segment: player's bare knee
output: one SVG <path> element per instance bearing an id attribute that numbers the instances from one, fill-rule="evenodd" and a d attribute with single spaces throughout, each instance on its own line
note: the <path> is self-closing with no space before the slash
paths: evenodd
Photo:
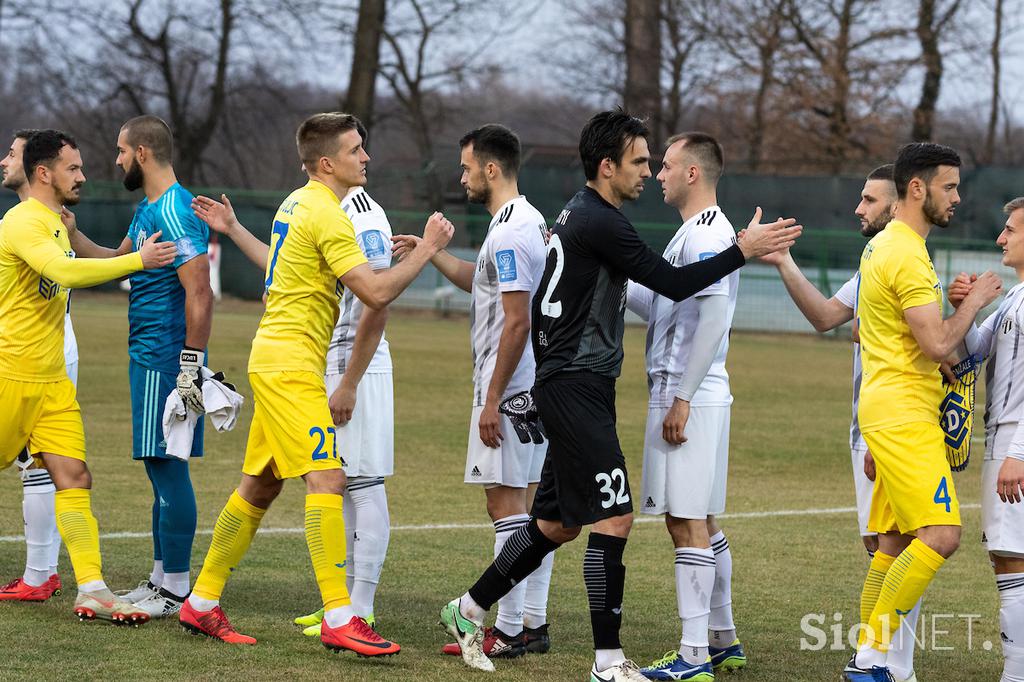
<path id="1" fill-rule="evenodd" d="M 486 489 L 486 497 L 487 511 L 492 521 L 496 521 L 511 516 L 526 514 L 526 489 L 512 488 L 504 486 L 498 486 Z"/>
<path id="2" fill-rule="evenodd" d="M 237 489 L 239 495 L 247 502 L 258 508 L 267 509 L 280 493 L 283 488 L 283 481 L 271 475 L 264 475 L 258 476 L 244 475 Z"/>
<path id="3" fill-rule="evenodd" d="M 633 514 L 629 513 L 622 515 L 603 519 L 594 524 L 593 529 L 599 533 L 624 538 L 628 537 L 633 521 Z"/>
<path id="4" fill-rule="evenodd" d="M 42 453 L 41 458 L 52 479 L 57 490 L 76 489 L 91 489 L 92 480 L 90 471 L 84 461 L 68 457 Z"/>
<path id="5" fill-rule="evenodd" d="M 931 526 L 933 527 L 922 528 L 918 530 L 918 539 L 938 554 L 944 558 L 948 558 L 954 554 L 959 547 L 961 536 L 961 528 L 958 526 Z"/>
<path id="6" fill-rule="evenodd" d="M 679 518 L 666 514 L 665 519 L 666 525 L 675 547 L 687 547 L 710 548 L 710 537 L 706 521 L 702 519 L 689 519 Z"/>
<path id="7" fill-rule="evenodd" d="M 544 536 L 553 542 L 560 544 L 564 544 L 575 540 L 581 532 L 582 528 L 578 527 L 565 528 L 558 522 L 539 519 L 537 521 L 538 528 Z"/>
<path id="8" fill-rule="evenodd" d="M 341 495 L 344 490 L 346 483 L 346 477 L 343 470 L 339 469 L 331 469 L 333 470 L 314 471 L 307 473 L 304 477 L 306 484 L 308 494 L 334 494 Z"/>
<path id="9" fill-rule="evenodd" d="M 1015 553 L 1005 552 L 990 552 L 989 555 L 996 575 L 1024 573 L 1024 555 Z"/>

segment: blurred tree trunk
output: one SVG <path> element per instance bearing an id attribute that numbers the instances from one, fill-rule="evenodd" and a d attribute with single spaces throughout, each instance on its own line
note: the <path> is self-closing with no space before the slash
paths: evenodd
<path id="1" fill-rule="evenodd" d="M 953 0 L 939 18 L 937 15 L 939 0 L 920 0 L 918 11 L 918 21 L 916 31 L 921 47 L 921 57 L 925 70 L 919 101 L 914 111 L 911 136 L 913 141 L 931 141 L 933 134 L 936 105 L 939 97 L 944 69 L 942 55 L 939 43 L 942 33 L 952 20 L 960 6 L 960 0 Z"/>
<path id="2" fill-rule="evenodd" d="M 370 132 L 374 122 L 373 115 L 375 95 L 375 86 L 379 68 L 380 48 L 386 12 L 386 0 L 360 0 L 349 83 L 343 106 L 345 111 L 358 117 Z"/>
<path id="3" fill-rule="evenodd" d="M 1003 29 L 1003 0 L 995 0 L 994 15 L 994 34 L 990 49 L 990 55 L 993 69 L 992 76 L 990 112 L 987 127 L 984 151 L 984 163 L 989 164 L 993 163 L 995 156 L 995 142 L 999 113 L 1001 69 L 1001 45 Z"/>
<path id="4" fill-rule="evenodd" d="M 659 152 L 663 136 L 661 82 L 661 2 L 657 0 L 625 0 L 624 26 L 626 67 L 624 97 L 625 108 L 633 114 L 648 118 L 651 133 L 650 144 L 652 151 Z"/>

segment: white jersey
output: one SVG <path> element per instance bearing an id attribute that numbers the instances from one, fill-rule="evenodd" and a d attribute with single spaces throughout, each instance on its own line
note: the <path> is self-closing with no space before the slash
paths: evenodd
<path id="1" fill-rule="evenodd" d="M 650 407 L 671 407 L 677 387 L 686 370 L 694 335 L 699 319 L 699 305 L 696 298 L 712 295 L 728 296 L 728 325 L 731 329 L 738 294 L 739 272 L 735 271 L 700 292 L 693 298 L 677 302 L 656 294 L 633 282 L 628 285 L 631 294 L 650 299 L 646 348 L 646 361 L 650 394 Z M 679 229 L 666 248 L 664 258 L 674 265 L 683 266 L 710 258 L 731 247 L 735 242 L 735 231 L 719 206 L 713 206 L 687 220 Z M 732 402 L 726 363 L 729 341 L 728 331 L 723 338 L 711 366 L 691 401 L 691 406 L 729 406 Z"/>
<path id="2" fill-rule="evenodd" d="M 472 283 L 470 329 L 473 358 L 474 407 L 484 404 L 496 361 L 499 341 L 504 325 L 504 314 L 501 296 L 504 292 L 528 292 L 531 301 L 539 285 L 544 270 L 546 255 L 545 235 L 547 227 L 544 218 L 522 195 L 507 202 L 495 212 L 480 250 Z M 527 339 L 520 361 L 507 386 L 503 398 L 531 388 L 534 382 L 535 363 L 532 345 Z"/>
<path id="3" fill-rule="evenodd" d="M 859 394 L 862 381 L 862 369 L 859 343 L 853 342 L 853 386 L 852 407 L 853 411 L 850 432 L 850 444 L 851 450 L 866 450 L 867 446 L 859 427 L 858 415 L 859 399 Z M 859 272 L 844 284 L 834 296 L 842 304 L 854 311 L 854 316 L 856 319 L 857 296 L 859 281 Z"/>
<path id="4" fill-rule="evenodd" d="M 348 193 L 342 202 L 342 206 L 352 222 L 358 244 L 373 271 L 390 268 L 392 230 L 384 210 L 366 192 L 362 187 L 356 187 Z M 346 288 L 339 304 L 340 312 L 328 349 L 326 374 L 331 375 L 343 375 L 350 360 L 358 325 L 365 306 L 352 291 Z M 378 347 L 367 368 L 366 373 L 388 373 L 392 371 L 392 363 L 387 340 L 383 334 Z"/>
<path id="5" fill-rule="evenodd" d="M 71 316 L 68 312 L 65 316 L 65 326 L 64 353 L 66 365 L 71 365 L 79 361 L 79 354 L 75 335 L 72 324 Z"/>
<path id="6" fill-rule="evenodd" d="M 985 370 L 986 378 L 986 403 L 985 420 L 986 430 L 990 435 L 998 427 L 1015 428 L 1024 418 L 1024 337 L 1021 332 L 1024 321 L 1024 282 L 1012 288 L 1006 295 L 996 311 L 989 316 L 980 327 L 970 331 L 965 341 L 966 349 L 981 359 L 988 358 Z M 1014 438 L 1010 448 L 1020 455 L 1024 455 L 1024 443 Z M 1000 458 L 1008 453 L 994 453 Z M 988 438 L 990 444 L 995 440 Z"/>

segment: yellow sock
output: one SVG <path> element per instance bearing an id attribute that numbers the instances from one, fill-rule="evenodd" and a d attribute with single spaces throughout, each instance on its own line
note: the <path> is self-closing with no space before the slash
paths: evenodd
<path id="1" fill-rule="evenodd" d="M 350 597 L 346 584 L 346 543 L 344 521 L 342 510 L 342 496 L 334 494 L 307 494 L 305 508 L 305 535 L 316 578 L 320 589 L 324 607 L 328 610 L 350 604 Z"/>
<path id="2" fill-rule="evenodd" d="M 861 634 L 861 644 L 869 644 L 878 651 L 887 652 L 889 648 L 891 637 L 899 626 L 903 617 L 912 610 L 939 569 L 945 562 L 944 558 L 921 541 L 916 538 L 895 560 L 886 574 L 877 603 L 868 621 L 868 626 Z"/>
<path id="3" fill-rule="evenodd" d="M 896 558 L 880 551 L 876 551 L 871 560 L 862 590 L 860 604 L 860 615 L 862 624 L 867 624 L 878 600 L 886 574 Z"/>
<path id="4" fill-rule="evenodd" d="M 230 574 L 246 553 L 266 511 L 249 503 L 241 497 L 236 489 L 232 494 L 219 516 L 215 525 L 213 537 L 201 571 L 192 590 L 200 599 L 219 600 Z"/>
<path id="5" fill-rule="evenodd" d="M 57 491 L 55 495 L 55 510 L 57 525 L 72 562 L 77 585 L 102 580 L 101 554 L 99 547 L 99 535 L 97 522 L 91 512 L 90 497 L 90 490 L 73 488 Z"/>

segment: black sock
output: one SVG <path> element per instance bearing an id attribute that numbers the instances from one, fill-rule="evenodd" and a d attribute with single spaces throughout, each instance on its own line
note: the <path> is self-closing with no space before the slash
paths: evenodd
<path id="1" fill-rule="evenodd" d="M 517 530 L 506 542 L 501 552 L 469 591 L 470 595 L 479 606 L 488 610 L 517 584 L 528 576 L 539 566 L 546 555 L 561 546 L 546 537 L 539 529 L 536 520 L 531 518 L 527 525 Z"/>
<path id="2" fill-rule="evenodd" d="M 625 568 L 622 559 L 627 539 L 593 532 L 589 537 L 583 565 L 584 579 L 588 595 L 595 650 L 604 649 L 621 649 L 619 636 L 622 618 L 621 614 L 625 579 Z"/>

